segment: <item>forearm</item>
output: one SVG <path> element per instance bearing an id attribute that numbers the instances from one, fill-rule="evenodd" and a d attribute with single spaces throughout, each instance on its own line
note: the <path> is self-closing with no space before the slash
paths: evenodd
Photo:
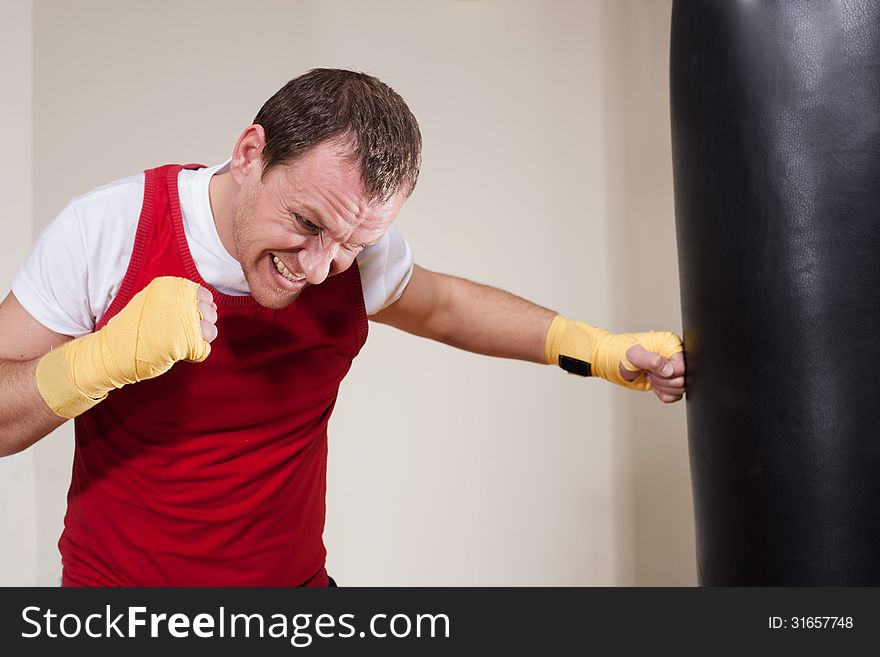
<path id="1" fill-rule="evenodd" d="M 52 412 L 43 399 L 37 387 L 35 374 L 39 358 L 27 361 L 0 360 L 0 456 L 6 456 L 22 451 L 48 434 L 63 423 L 65 419 Z"/>
<path id="2" fill-rule="evenodd" d="M 545 363 L 545 342 L 549 327 L 556 313 L 522 298 L 500 289 L 445 275 L 443 283 L 447 285 L 449 301 L 436 321 L 436 330 L 442 341 L 453 346 L 473 352 L 493 356 L 541 363 Z"/>
<path id="3" fill-rule="evenodd" d="M 452 276 L 431 272 L 417 267 L 399 310 L 393 307 L 374 318 L 416 335 L 429 338 L 468 351 L 493 356 L 545 363 L 544 347 L 549 327 L 556 313 L 505 291 Z"/>

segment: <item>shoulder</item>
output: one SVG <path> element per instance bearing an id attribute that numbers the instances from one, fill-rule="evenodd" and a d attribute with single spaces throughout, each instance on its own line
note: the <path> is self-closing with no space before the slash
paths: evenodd
<path id="1" fill-rule="evenodd" d="M 71 199 L 67 205 L 39 235 L 30 254 L 13 281 L 13 291 L 23 307 L 43 325 L 58 333 L 75 336 L 90 332 L 114 295 L 125 272 L 133 247 L 144 192 L 144 174 L 138 174 L 113 181 Z"/>
<path id="2" fill-rule="evenodd" d="M 107 183 L 71 199 L 68 205 L 56 220 L 63 232 L 77 231 L 84 247 L 88 253 L 116 254 L 118 250 L 129 251 L 129 243 L 133 241 L 143 202 L 145 179 L 144 173 L 140 173 Z"/>
<path id="3" fill-rule="evenodd" d="M 143 198 L 145 183 L 145 175 L 143 172 L 112 181 L 73 198 L 69 201 L 68 209 L 85 216 L 109 212 L 129 210 L 133 204 L 140 207 Z"/>
<path id="4" fill-rule="evenodd" d="M 402 294 L 411 277 L 413 269 L 413 255 L 409 244 L 396 226 L 392 225 L 379 242 L 365 249 L 359 254 L 358 259 L 367 314 L 372 315 L 396 301 Z"/>

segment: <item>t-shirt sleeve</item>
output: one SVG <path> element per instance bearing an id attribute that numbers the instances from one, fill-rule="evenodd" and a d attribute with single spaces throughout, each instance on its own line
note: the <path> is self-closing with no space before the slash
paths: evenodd
<path id="1" fill-rule="evenodd" d="M 409 282 L 412 274 L 414 261 L 411 247 L 396 226 L 392 225 L 379 242 L 364 249 L 357 257 L 367 315 L 372 315 L 398 300 Z"/>
<path id="2" fill-rule="evenodd" d="M 41 233 L 28 257 L 13 279 L 12 291 L 24 309 L 46 328 L 64 335 L 77 337 L 93 332 L 95 320 L 90 307 L 88 289 L 88 263 L 79 219 L 74 205 L 70 203 Z"/>

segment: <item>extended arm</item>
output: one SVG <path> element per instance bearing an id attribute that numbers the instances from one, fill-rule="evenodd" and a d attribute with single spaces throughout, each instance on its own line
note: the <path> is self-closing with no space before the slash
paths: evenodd
<path id="1" fill-rule="evenodd" d="M 552 338 L 562 336 L 563 351 L 573 342 L 577 342 L 577 333 L 582 332 L 589 351 L 614 355 L 612 368 L 622 382 L 644 381 L 663 402 L 677 401 L 684 392 L 684 360 L 679 352 L 666 358 L 652 350 L 652 340 L 640 337 L 648 334 L 628 334 L 616 336 L 603 331 L 595 340 L 589 331 L 601 331 L 587 325 L 569 322 L 559 317 L 555 312 L 499 289 L 479 284 L 456 277 L 432 272 L 416 265 L 411 279 L 399 300 L 370 318 L 375 321 L 393 326 L 407 332 L 477 353 L 538 363 L 548 363 L 548 351 L 554 350 L 557 340 L 547 340 L 553 326 Z M 680 342 L 671 334 L 649 334 L 673 339 L 680 352 Z"/>
<path id="2" fill-rule="evenodd" d="M 415 265 L 412 277 L 400 299 L 371 317 L 372 320 L 387 324 L 413 334 L 428 338 L 465 350 L 486 355 L 545 363 L 544 348 L 547 333 L 556 313 L 502 290 L 479 284 L 460 278 L 433 272 Z"/>

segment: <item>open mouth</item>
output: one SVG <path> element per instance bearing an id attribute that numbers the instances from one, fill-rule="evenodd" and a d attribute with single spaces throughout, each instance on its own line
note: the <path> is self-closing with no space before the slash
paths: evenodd
<path id="1" fill-rule="evenodd" d="M 305 283 L 305 276 L 301 274 L 295 274 L 291 272 L 280 258 L 274 254 L 270 254 L 271 261 L 277 278 L 283 288 L 292 291 L 301 288 Z"/>

